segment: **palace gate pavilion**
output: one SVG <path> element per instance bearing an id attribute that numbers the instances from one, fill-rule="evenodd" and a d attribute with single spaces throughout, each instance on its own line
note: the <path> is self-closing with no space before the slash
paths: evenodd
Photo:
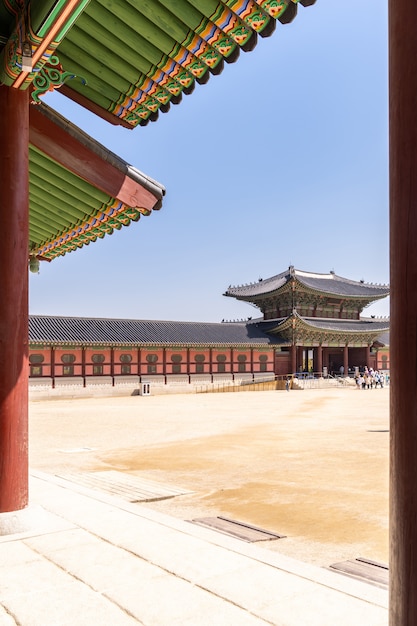
<path id="1" fill-rule="evenodd" d="M 370 303 L 388 295 L 388 287 L 342 278 L 333 273 L 317 274 L 290 268 L 271 278 L 252 284 L 229 288 L 224 295 L 246 301 L 261 309 L 263 317 L 242 321 L 215 323 L 160 321 L 125 319 L 92 319 L 33 315 L 29 317 L 29 362 L 31 386 L 49 384 L 58 388 L 67 385 L 104 385 L 138 387 L 139 382 L 183 382 L 246 381 L 307 371 L 322 374 L 353 374 L 362 367 L 387 370 L 389 366 L 387 346 L 388 320 L 361 317 L 362 310 Z"/>

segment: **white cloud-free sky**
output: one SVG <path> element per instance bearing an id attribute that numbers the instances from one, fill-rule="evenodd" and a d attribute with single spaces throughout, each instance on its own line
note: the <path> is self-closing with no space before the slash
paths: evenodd
<path id="1" fill-rule="evenodd" d="M 389 284 L 387 3 L 376 0 L 318 0 L 314 7 L 300 8 L 292 25 L 278 25 L 271 38 L 259 39 L 254 52 L 241 53 L 237 63 L 226 65 L 221 76 L 214 76 L 153 123 L 130 130 L 108 124 L 56 92 L 47 96 L 45 101 L 122 158 L 163 184 L 168 190 L 160 211 L 91 245 L 41 266 L 39 275 L 30 275 L 30 314 L 41 314 L 195 321 L 218 321 L 258 315 L 250 305 L 222 296 L 228 286 L 252 282 L 275 275 L 291 265 L 302 270 L 323 273 L 331 271 L 350 279 Z M 366 314 L 389 315 L 388 298 L 367 308 Z"/>

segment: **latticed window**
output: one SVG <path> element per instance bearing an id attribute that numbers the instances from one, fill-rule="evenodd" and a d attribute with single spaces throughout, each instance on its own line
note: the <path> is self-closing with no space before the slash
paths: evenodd
<path id="1" fill-rule="evenodd" d="M 123 363 L 130 363 L 132 360 L 132 356 L 129 354 L 121 354 L 119 358 L 120 362 Z"/>
<path id="2" fill-rule="evenodd" d="M 130 375 L 131 373 L 131 366 L 130 364 L 132 360 L 132 356 L 133 355 L 124 353 L 120 355 L 119 359 L 122 364 L 121 367 L 121 374 L 124 375 Z"/>
<path id="3" fill-rule="evenodd" d="M 220 354 L 216 356 L 217 364 L 217 372 L 220 373 L 224 373 L 226 370 L 225 365 L 226 359 L 226 355 L 222 354 Z"/>
<path id="4" fill-rule="evenodd" d="M 93 375 L 95 375 L 99 376 L 103 374 L 103 366 L 102 364 L 105 360 L 105 356 L 102 354 L 93 354 L 92 356 L 92 360 L 94 364 L 93 367 Z"/>
<path id="5" fill-rule="evenodd" d="M 205 358 L 206 358 L 204 354 L 196 354 L 194 358 L 194 359 L 196 363 L 196 373 L 204 373 L 204 364 Z"/>
<path id="6" fill-rule="evenodd" d="M 146 355 L 146 359 L 148 363 L 147 368 L 147 373 L 150 374 L 156 374 L 157 372 L 157 368 L 156 364 L 158 360 L 158 355 L 153 353 Z"/>
<path id="7" fill-rule="evenodd" d="M 266 372 L 267 370 L 267 363 L 268 359 L 267 355 L 261 355 L 259 356 L 260 366 L 260 371 L 262 372 Z"/>
<path id="8" fill-rule="evenodd" d="M 181 367 L 182 355 L 178 354 L 175 354 L 171 355 L 171 360 L 173 364 L 172 367 L 172 373 L 177 374 L 183 373 L 182 372 Z"/>
<path id="9" fill-rule="evenodd" d="M 30 354 L 29 360 L 30 364 L 36 364 L 43 363 L 44 361 L 44 356 L 41 354 L 32 354 L 31 356 Z"/>
<path id="10" fill-rule="evenodd" d="M 246 362 L 247 358 L 246 355 L 238 355 L 237 359 L 238 363 L 238 372 L 241 373 L 246 372 Z"/>
<path id="11" fill-rule="evenodd" d="M 61 356 L 61 362 L 64 363 L 63 370 L 63 375 L 66 376 L 73 376 L 74 374 L 74 366 L 72 365 L 75 361 L 76 360 L 76 356 L 75 355 L 70 353 L 66 353 Z"/>
<path id="12" fill-rule="evenodd" d="M 41 363 L 45 362 L 44 361 L 44 356 L 41 354 L 33 354 L 29 356 L 30 368 L 30 376 L 36 377 L 37 376 L 42 376 L 43 370 Z"/>
<path id="13" fill-rule="evenodd" d="M 69 364 L 74 363 L 76 359 L 75 355 L 73 354 L 67 353 L 69 354 L 63 354 L 61 357 L 61 359 L 62 363 Z"/>

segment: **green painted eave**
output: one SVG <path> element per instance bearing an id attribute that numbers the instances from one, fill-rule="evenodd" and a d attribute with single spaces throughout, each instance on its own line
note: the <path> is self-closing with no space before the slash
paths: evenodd
<path id="1" fill-rule="evenodd" d="M 33 87 L 32 96 L 36 102 L 48 89 L 61 87 L 61 92 L 109 121 L 132 128 L 156 119 L 160 112 L 167 112 L 171 104 L 178 104 L 183 94 L 191 94 L 196 82 L 205 84 L 211 75 L 220 74 L 225 63 L 233 63 L 238 59 L 240 51 L 251 51 L 257 43 L 258 36 L 267 37 L 273 33 L 277 21 L 288 23 L 296 16 L 298 5 L 309 6 L 317 0 L 194 0 L 122 0 L 39 0 L 30 4 L 27 15 L 16 0 L 0 0 L 0 17 L 4 16 L 5 22 L 0 43 L 0 83 L 22 89 Z M 22 71 L 22 43 L 29 40 L 32 48 L 33 71 Z M 8 9 L 9 4 L 15 6 L 14 12 Z"/>
<path id="2" fill-rule="evenodd" d="M 167 112 L 170 103 L 177 103 L 183 93 L 189 93 L 196 82 L 205 83 L 211 75 L 220 73 L 225 62 L 235 62 L 241 49 L 250 50 L 256 45 L 257 35 L 266 36 L 272 34 L 277 19 L 285 20 L 285 15 L 295 14 L 297 2 L 290 0 L 253 2 L 246 0 L 166 0 L 139 2 L 132 0 L 117 3 L 110 0 L 92 0 L 58 47 L 57 54 L 65 71 L 80 77 L 83 81 L 74 79 L 66 83 L 64 93 L 76 99 L 78 94 L 83 104 L 91 103 L 97 113 L 101 109 L 116 117 L 119 122 L 133 127 L 157 119 L 159 112 Z"/>
<path id="3" fill-rule="evenodd" d="M 40 259 L 49 260 L 95 241 L 140 219 L 141 215 L 147 215 L 160 208 L 165 191 L 164 187 L 118 157 L 48 107 L 36 107 L 35 115 L 31 116 L 29 159 L 29 254 Z M 109 194 L 105 189 L 110 189 L 115 193 Z M 72 168 L 66 167 L 65 163 L 71 164 Z M 106 173 L 100 178 L 98 172 Z M 50 154 L 57 154 L 57 159 Z"/>

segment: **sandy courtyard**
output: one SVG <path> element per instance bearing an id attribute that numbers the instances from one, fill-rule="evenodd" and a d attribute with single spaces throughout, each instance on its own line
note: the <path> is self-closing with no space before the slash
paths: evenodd
<path id="1" fill-rule="evenodd" d="M 287 538 L 264 542 L 263 546 L 301 560 L 324 566 L 342 560 L 361 557 L 388 563 L 388 502 L 389 388 L 360 391 L 353 389 L 248 392 L 223 394 L 146 396 L 37 401 L 30 402 L 30 468 L 58 475 L 113 470 L 192 492 L 156 502 L 139 504 L 187 520 L 199 517 L 225 516 L 282 534 Z"/>

